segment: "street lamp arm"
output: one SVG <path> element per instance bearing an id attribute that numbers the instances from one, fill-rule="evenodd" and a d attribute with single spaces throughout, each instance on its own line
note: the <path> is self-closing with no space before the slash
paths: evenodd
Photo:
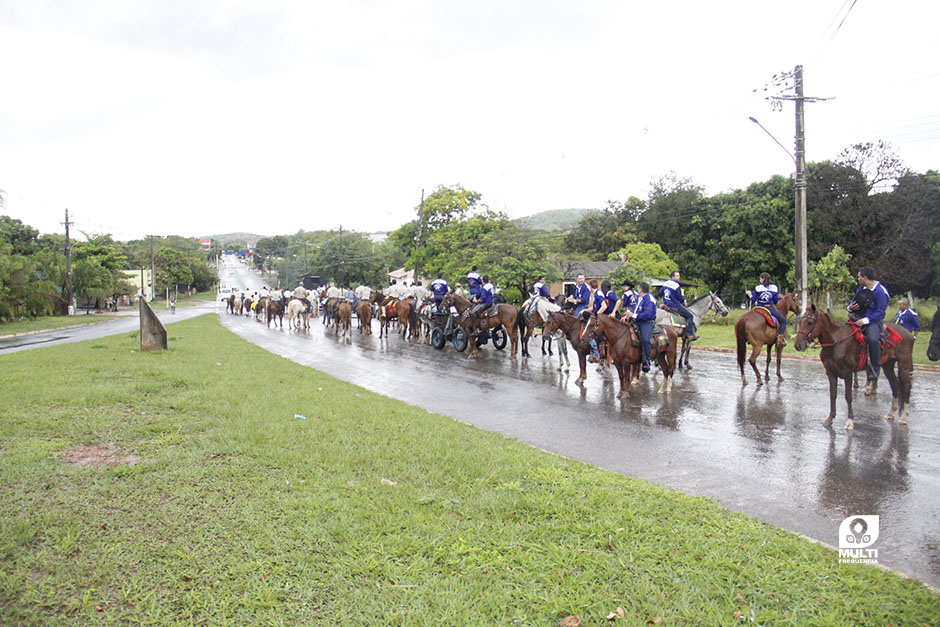
<path id="1" fill-rule="evenodd" d="M 791 152 L 756 119 L 749 115 L 749 120 L 757 125 L 781 147 L 796 165 L 796 159 Z"/>

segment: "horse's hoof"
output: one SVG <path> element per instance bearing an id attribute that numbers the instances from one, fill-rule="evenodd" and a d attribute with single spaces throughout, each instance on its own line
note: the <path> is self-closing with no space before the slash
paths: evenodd
<path id="1" fill-rule="evenodd" d="M 565 368 L 564 371 L 565 373 L 569 373 L 570 371 L 570 369 L 569 368 Z"/>
<path id="2" fill-rule="evenodd" d="M 848 419 L 846 423 L 844 429 L 847 430 L 854 430 L 854 422 L 852 419 Z"/>
<path id="3" fill-rule="evenodd" d="M 833 420 L 833 418 L 832 417 L 828 417 L 824 422 L 824 426 L 828 428 L 829 427 L 831 427 Z"/>
<path id="4" fill-rule="evenodd" d="M 885 416 L 885 420 L 892 421 L 893 421 L 894 417 L 893 411 L 889 411 Z"/>
<path id="5" fill-rule="evenodd" d="M 561 366 L 560 368 L 559 366 L 556 370 L 556 371 L 561 372 L 562 370 Z"/>

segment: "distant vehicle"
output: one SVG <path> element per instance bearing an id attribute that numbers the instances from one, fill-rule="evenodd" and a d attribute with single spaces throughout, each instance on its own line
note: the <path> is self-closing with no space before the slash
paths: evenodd
<path id="1" fill-rule="evenodd" d="M 228 300 L 232 293 L 231 288 L 222 288 L 219 293 L 220 301 L 225 302 Z"/>

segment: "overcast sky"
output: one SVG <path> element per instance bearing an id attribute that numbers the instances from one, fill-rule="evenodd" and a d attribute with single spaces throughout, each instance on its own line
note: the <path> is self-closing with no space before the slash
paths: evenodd
<path id="1" fill-rule="evenodd" d="M 237 231 L 273 234 L 320 229 L 390 230 L 413 218 L 422 191 L 457 183 L 481 193 L 486 204 L 515 218 L 548 209 L 604 207 L 608 199 L 645 198 L 652 178 L 674 171 L 713 194 L 793 171 L 793 161 L 747 117 L 754 116 L 790 150 L 794 134 L 793 102 L 774 112 L 761 89 L 778 73 L 804 65 L 806 95 L 836 99 L 806 105 L 807 161 L 831 159 L 852 143 L 885 139 L 914 171 L 940 168 L 940 2 L 922 0 L 701 1 L 635 2 L 624 0 L 473 0 L 245 1 L 171 0 L 0 0 L 0 188 L 6 192 L 6 213 L 46 232 L 61 232 L 66 207 L 80 232 L 111 233 L 121 241 L 151 234 L 196 236 Z"/>

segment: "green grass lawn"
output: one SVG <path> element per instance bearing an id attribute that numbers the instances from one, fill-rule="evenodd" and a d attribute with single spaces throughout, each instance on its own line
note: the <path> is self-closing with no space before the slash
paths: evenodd
<path id="1" fill-rule="evenodd" d="M 3 397 L 0 413 L 0 624 L 154 624 L 555 625 L 571 614 L 587 625 L 602 625 L 622 607 L 624 625 L 668 624 L 935 625 L 940 614 L 940 599 L 921 583 L 864 565 L 839 565 L 836 552 L 697 498 L 559 457 L 365 390 L 268 353 L 223 329 L 214 315 L 169 325 L 169 351 L 141 353 L 136 333 L 0 356 Z M 137 463 L 77 464 L 76 459 L 94 454 L 113 459 L 134 456 Z"/>

